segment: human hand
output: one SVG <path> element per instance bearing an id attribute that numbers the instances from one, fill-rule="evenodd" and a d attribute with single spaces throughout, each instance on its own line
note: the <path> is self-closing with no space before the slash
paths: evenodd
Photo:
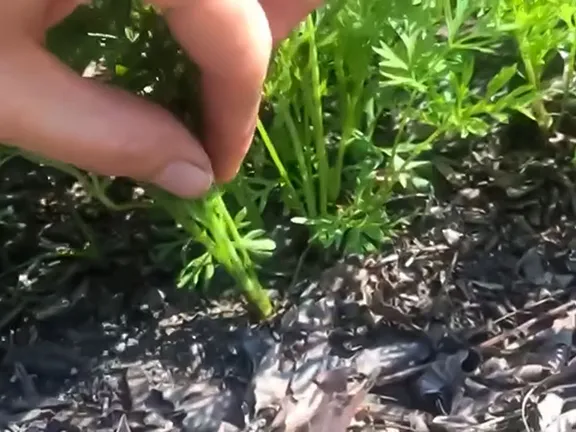
<path id="1" fill-rule="evenodd" d="M 197 197 L 206 192 L 213 181 L 229 181 L 234 177 L 252 141 L 262 89 L 273 44 L 282 39 L 309 13 L 321 4 L 322 0 L 151 0 L 163 13 L 173 35 L 201 71 L 201 92 L 205 137 L 201 144 L 169 112 L 147 101 L 118 89 L 79 76 L 43 48 L 44 33 L 72 12 L 82 0 L 20 0 L 0 2 L 0 141 L 48 158 L 71 164 L 98 174 L 128 177 L 157 185 L 181 197 Z"/>

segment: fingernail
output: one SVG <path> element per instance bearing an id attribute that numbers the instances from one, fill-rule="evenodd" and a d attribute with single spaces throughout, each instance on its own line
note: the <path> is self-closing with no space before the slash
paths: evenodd
<path id="1" fill-rule="evenodd" d="M 178 196 L 189 198 L 195 198 L 201 196 L 207 192 L 212 183 L 212 175 L 196 166 L 187 162 L 179 161 L 170 164 L 154 179 L 154 183 L 168 191 Z"/>

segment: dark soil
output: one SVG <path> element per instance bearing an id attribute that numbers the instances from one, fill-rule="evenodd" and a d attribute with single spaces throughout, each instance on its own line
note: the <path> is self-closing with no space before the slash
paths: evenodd
<path id="1" fill-rule="evenodd" d="M 6 431 L 346 431 L 464 430 L 557 431 L 572 423 L 576 369 L 573 350 L 576 274 L 576 172 L 570 159 L 555 151 L 555 157 L 511 148 L 503 157 L 485 142 L 461 159 L 437 155 L 434 163 L 446 183 L 443 198 L 431 199 L 409 234 L 397 238 L 393 247 L 377 256 L 347 257 L 318 273 L 316 263 L 307 261 L 295 285 L 288 278 L 277 281 L 281 314 L 264 324 L 253 325 L 233 296 L 210 300 L 201 294 L 174 290 L 169 276 L 179 267 L 161 266 L 153 246 L 161 236 L 143 212 L 109 213 L 69 192 L 72 184 L 59 174 L 16 161 L 2 166 L 0 234 L 4 245 L 1 255 L 0 348 L 0 426 Z M 119 183 L 115 193 L 126 199 L 131 189 Z M 97 249 L 84 247 L 89 236 L 96 238 Z M 284 271 L 293 276 L 295 258 Z"/>

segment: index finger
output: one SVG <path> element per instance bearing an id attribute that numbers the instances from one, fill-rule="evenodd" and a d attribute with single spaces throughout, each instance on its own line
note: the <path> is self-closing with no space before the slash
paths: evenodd
<path id="1" fill-rule="evenodd" d="M 234 177 L 252 141 L 261 97 L 262 87 L 267 71 L 273 43 L 270 27 L 265 13 L 257 0 L 156 0 L 156 4 L 166 8 L 164 14 L 174 36 L 182 47 L 201 69 L 201 87 L 203 126 L 203 145 L 211 159 L 216 181 L 229 181 Z"/>

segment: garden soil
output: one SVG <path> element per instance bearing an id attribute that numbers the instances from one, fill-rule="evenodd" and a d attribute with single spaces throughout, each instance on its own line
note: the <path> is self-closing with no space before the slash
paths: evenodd
<path id="1" fill-rule="evenodd" d="M 502 157 L 482 144 L 457 164 L 439 156 L 435 162 L 452 192 L 430 200 L 410 231 L 379 255 L 346 257 L 316 273 L 312 264 L 279 300 L 279 314 L 266 323 L 252 324 L 239 304 L 230 300 L 199 304 L 197 295 L 177 291 L 141 270 L 148 249 L 134 237 L 128 252 L 116 249 L 117 264 L 105 268 L 55 273 L 35 267 L 34 277 L 4 277 L 4 284 L 16 280 L 24 296 L 8 289 L 1 306 L 0 430 L 10 431 L 190 431 L 203 432 L 236 431 L 336 432 L 343 431 L 481 431 L 570 430 L 575 416 L 576 370 L 573 348 L 576 307 L 576 187 L 576 172 L 570 161 L 513 150 Z M 71 214 L 68 207 L 42 215 L 41 230 L 57 230 L 57 219 Z M 105 221 L 101 232 L 112 223 L 128 225 L 125 234 L 148 229 L 140 221 Z M 10 247 L 27 240 L 43 237 L 22 234 Z M 71 269 L 79 261 L 71 258 L 58 268 Z M 66 297 L 57 293 L 60 285 L 67 285 Z M 43 288 L 32 288 L 38 278 Z"/>

